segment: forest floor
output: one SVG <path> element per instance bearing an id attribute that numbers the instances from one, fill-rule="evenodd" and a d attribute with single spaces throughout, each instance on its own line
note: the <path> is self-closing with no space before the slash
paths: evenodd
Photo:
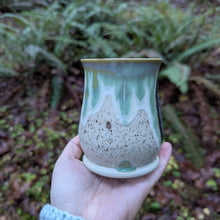
<path id="1" fill-rule="evenodd" d="M 51 173 L 55 162 L 63 148 L 70 139 L 77 134 L 83 91 L 83 74 L 77 74 L 64 79 L 67 86 L 57 110 L 50 110 L 49 105 L 49 95 L 50 87 L 49 78 L 37 74 L 31 79 L 23 77 L 0 80 L 0 185 L 1 189 L 0 196 L 0 219 L 30 219 L 37 218 L 39 211 L 43 204 L 49 202 L 49 194 Z M 189 81 L 189 90 L 187 94 L 181 94 L 177 87 L 165 79 L 160 79 L 160 88 L 162 109 L 169 104 L 177 109 L 179 118 L 194 132 L 199 141 L 204 161 L 199 169 L 194 166 L 184 148 L 178 133 L 169 126 L 169 120 L 164 122 L 165 139 L 173 144 L 172 156 L 166 171 L 162 178 L 152 190 L 137 215 L 137 219 L 147 220 L 156 219 L 162 220 L 171 219 L 220 219 L 220 198 L 219 194 L 220 184 L 220 130 L 219 126 L 220 116 L 220 99 L 204 86 L 193 81 Z M 207 66 L 197 70 L 200 76 Z"/>

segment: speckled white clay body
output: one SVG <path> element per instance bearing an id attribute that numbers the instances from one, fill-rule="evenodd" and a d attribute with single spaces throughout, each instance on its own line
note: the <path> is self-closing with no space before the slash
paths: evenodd
<path id="1" fill-rule="evenodd" d="M 122 125 L 116 117 L 114 111 L 114 109 L 111 98 L 112 97 L 108 96 L 105 101 L 103 106 L 99 112 L 95 114 L 90 116 L 84 126 L 81 123 L 79 129 L 80 140 L 83 150 L 88 159 L 93 162 L 97 164 L 105 167 L 114 168 L 118 169 L 124 160 L 130 163 L 130 168 L 134 167 L 141 167 L 145 165 L 150 163 L 155 160 L 159 150 L 159 145 L 158 147 L 152 132 L 149 122 L 147 114 L 143 110 L 139 110 L 137 115 L 129 125 Z"/>
<path id="2" fill-rule="evenodd" d="M 159 151 L 162 137 L 156 95 L 156 87 L 161 59 L 88 59 L 82 61 L 85 72 L 85 83 L 84 94 L 81 117 L 79 127 L 79 135 L 81 146 L 85 155 L 83 159 L 85 165 L 93 172 L 107 177 L 120 178 L 131 178 L 147 174 L 157 167 L 159 160 L 157 155 Z"/>

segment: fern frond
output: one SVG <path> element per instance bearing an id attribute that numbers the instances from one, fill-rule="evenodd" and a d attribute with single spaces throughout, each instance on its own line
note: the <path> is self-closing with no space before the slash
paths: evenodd
<path id="1" fill-rule="evenodd" d="M 178 62 L 180 62 L 185 59 L 193 55 L 194 54 L 199 52 L 205 49 L 214 47 L 215 46 L 219 44 L 220 44 L 220 38 L 216 39 L 214 39 L 208 40 L 192 47 L 181 54 L 175 59 Z"/>
<path id="2" fill-rule="evenodd" d="M 202 153 L 201 146 L 200 142 L 197 137 L 192 130 L 183 123 L 179 118 L 176 112 L 175 108 L 170 105 L 167 105 L 163 107 L 163 116 L 165 119 L 169 124 L 174 131 L 179 134 L 181 138 L 180 141 L 179 145 L 183 147 L 184 149 L 188 154 L 191 161 L 196 168 L 201 168 L 204 162 L 204 157 Z"/>
<path id="3" fill-rule="evenodd" d="M 18 73 L 12 69 L 8 68 L 0 67 L 0 77 L 12 77 L 18 75 Z"/>

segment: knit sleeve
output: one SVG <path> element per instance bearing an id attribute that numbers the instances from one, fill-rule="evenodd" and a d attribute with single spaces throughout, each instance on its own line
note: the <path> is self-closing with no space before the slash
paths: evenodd
<path id="1" fill-rule="evenodd" d="M 40 216 L 39 220 L 83 220 L 83 218 L 75 216 L 72 215 L 66 212 L 64 212 L 49 204 L 45 204 L 47 205 L 44 205 L 42 209 L 41 208 Z"/>

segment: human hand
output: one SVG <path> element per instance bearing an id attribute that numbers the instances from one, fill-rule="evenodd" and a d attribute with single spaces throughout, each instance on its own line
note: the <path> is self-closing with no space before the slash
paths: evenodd
<path id="1" fill-rule="evenodd" d="M 96 220 L 103 219 L 108 220 L 134 219 L 142 203 L 148 194 L 150 190 L 159 179 L 165 169 L 171 154 L 171 145 L 166 142 L 161 145 L 161 149 L 159 154 L 160 160 L 158 167 L 154 171 L 147 175 L 133 179 L 119 180 L 121 179 L 112 179 L 96 175 L 89 171 L 79 159 L 82 154 L 82 150 L 80 146 L 79 137 L 75 136 L 67 145 L 58 159 L 55 165 L 52 177 L 51 192 L 51 204 L 60 210 L 68 212 L 76 216 L 80 216 L 87 220 Z"/>

